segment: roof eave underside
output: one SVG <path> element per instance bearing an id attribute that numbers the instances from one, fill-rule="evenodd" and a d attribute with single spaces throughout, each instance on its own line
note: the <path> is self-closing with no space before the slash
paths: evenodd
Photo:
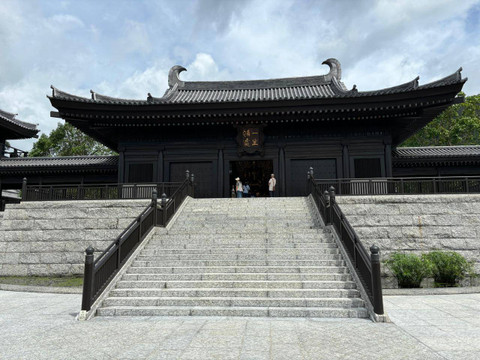
<path id="1" fill-rule="evenodd" d="M 16 139 L 23 139 L 27 138 L 38 137 L 39 129 L 34 129 L 28 128 L 18 124 L 18 121 L 13 121 L 0 116 L 0 128 L 4 128 L 6 130 L 11 134 L 8 138 L 13 140 Z"/>

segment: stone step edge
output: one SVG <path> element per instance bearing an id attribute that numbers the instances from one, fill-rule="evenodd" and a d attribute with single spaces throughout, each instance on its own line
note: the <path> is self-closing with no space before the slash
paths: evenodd
<path id="1" fill-rule="evenodd" d="M 166 248 L 159 246 L 154 247 L 150 244 L 145 247 L 142 253 L 154 251 L 190 251 L 194 252 L 199 251 L 204 251 L 208 249 L 212 250 L 216 249 L 216 250 L 220 251 L 225 249 L 225 247 L 211 247 L 187 248 L 182 247 L 176 248 Z M 317 246 L 295 248 L 297 247 L 276 247 L 272 249 L 279 250 L 293 250 L 297 251 L 300 250 L 304 251 L 319 250 L 323 249 L 325 247 L 329 249 L 334 248 L 332 249 L 339 248 L 333 243 L 316 243 Z M 251 251 L 260 250 L 268 250 L 269 248 L 265 246 L 259 247 L 260 246 L 250 247 L 233 247 L 232 245 L 231 249 L 235 249 L 239 251 L 243 251 L 247 250 Z M 204 254 L 209 254 L 212 252 L 207 252 Z M 329 245 L 327 246 L 319 246 L 320 245 Z"/>
<path id="2" fill-rule="evenodd" d="M 285 289 L 279 288 L 197 288 L 199 289 L 191 288 L 116 288 L 111 290 L 112 293 L 129 291 L 132 292 L 143 292 L 147 291 L 162 292 L 164 293 L 169 292 L 190 292 L 194 291 L 207 292 L 226 292 L 224 291 L 233 292 L 286 292 L 306 292 L 304 293 L 313 292 L 358 292 L 358 289 L 354 288 L 336 288 L 326 289 L 306 288 L 308 289 L 300 288 L 289 288 Z"/>
<path id="3" fill-rule="evenodd" d="M 353 303 L 351 302 L 363 303 L 362 299 L 358 297 L 303 297 L 299 298 L 283 297 L 274 298 L 270 297 L 208 297 L 204 296 L 200 297 L 173 297 L 137 296 L 117 296 L 113 297 L 109 297 L 105 300 L 115 299 L 116 300 L 127 300 L 132 301 L 148 299 L 149 300 L 183 300 L 181 301 L 189 300 L 194 301 L 198 300 L 227 301 L 244 300 L 259 301 L 323 301 L 330 302 Z"/>
<path id="4" fill-rule="evenodd" d="M 241 276 L 246 275 L 250 276 L 253 275 L 270 275 L 281 276 L 304 275 L 311 276 L 320 275 L 324 276 L 329 275 L 349 275 L 349 273 L 239 273 L 235 272 L 235 273 L 229 272 L 231 273 L 195 273 L 194 275 L 200 275 L 198 276 L 206 275 L 210 276 L 221 275 L 232 275 L 232 274 Z M 128 273 L 128 271 L 125 275 L 159 276 L 168 275 L 192 275 L 191 273 L 152 273 Z M 150 270 L 151 268 L 146 267 Z"/>
<path id="5" fill-rule="evenodd" d="M 223 268 L 230 269 L 234 268 L 237 269 L 243 269 L 247 266 L 230 266 L 224 265 L 226 266 L 204 266 L 200 267 L 182 266 L 155 266 L 157 267 L 151 266 L 130 266 L 129 269 L 138 269 L 142 268 L 142 269 L 146 268 L 151 269 L 225 269 Z M 348 269 L 348 266 L 338 265 L 311 266 L 277 266 L 275 265 L 271 266 L 265 265 L 263 266 L 249 266 L 249 268 L 260 268 L 271 269 L 269 268 L 302 269 L 337 268 Z M 300 274 L 302 272 L 297 272 Z"/>
<path id="6" fill-rule="evenodd" d="M 156 316 L 151 313 L 156 313 L 163 312 L 172 314 L 174 316 L 203 316 L 208 315 L 213 316 L 217 313 L 221 316 L 243 316 L 288 317 L 304 317 L 310 315 L 314 315 L 308 317 L 330 317 L 334 318 L 341 317 L 355 317 L 368 318 L 367 310 L 363 307 L 351 308 L 319 307 L 238 307 L 234 306 L 228 307 L 186 306 L 143 307 L 125 306 L 113 306 L 111 307 L 105 307 L 97 309 L 97 315 L 102 316 L 104 312 L 114 312 L 109 316 Z"/>
<path id="7" fill-rule="evenodd" d="M 128 282 L 133 283 L 151 284 L 158 283 L 168 283 L 172 284 L 177 283 L 186 283 L 190 284 L 201 283 L 217 283 L 221 284 L 234 283 L 263 283 L 276 284 L 280 283 L 295 284 L 335 284 L 356 284 L 356 282 L 347 280 L 343 281 L 339 280 L 321 280 L 317 281 L 313 280 L 285 280 L 287 281 L 279 280 L 177 280 L 169 280 L 165 281 L 157 280 L 120 280 L 116 283 L 123 283 L 123 284 Z"/>

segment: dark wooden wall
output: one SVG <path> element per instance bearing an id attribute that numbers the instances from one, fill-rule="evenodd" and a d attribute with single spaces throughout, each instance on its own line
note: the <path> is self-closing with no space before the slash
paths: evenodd
<path id="1" fill-rule="evenodd" d="M 151 181 L 183 181 L 187 169 L 194 174 L 197 185 L 196 195 L 200 197 L 229 197 L 231 191 L 230 174 L 230 162 L 237 161 L 270 160 L 273 164 L 273 171 L 277 179 L 277 195 L 282 196 L 296 196 L 305 194 L 306 184 L 306 174 L 310 166 L 314 167 L 315 178 L 334 178 L 355 177 L 355 159 L 370 159 L 378 164 L 378 169 L 371 173 L 381 177 L 391 175 L 391 154 L 385 151 L 392 152 L 389 145 L 390 137 L 384 134 L 377 135 L 354 134 L 329 132 L 324 128 L 301 129 L 297 131 L 291 127 L 266 127 L 265 132 L 265 141 L 262 153 L 250 154 L 240 154 L 236 139 L 237 132 L 232 126 L 211 128 L 208 132 L 203 128 L 196 131 L 190 128 L 184 134 L 180 129 L 170 130 L 157 134 L 157 138 L 145 141 L 126 139 L 120 144 L 119 169 L 119 181 L 127 181 L 133 178 L 131 172 L 136 163 L 143 166 L 150 163 L 152 177 Z M 364 176 L 369 175 L 363 171 Z"/>

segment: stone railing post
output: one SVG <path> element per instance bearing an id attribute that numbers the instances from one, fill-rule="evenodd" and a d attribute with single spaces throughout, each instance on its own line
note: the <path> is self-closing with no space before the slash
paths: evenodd
<path id="1" fill-rule="evenodd" d="M 333 224 L 333 208 L 335 201 L 335 189 L 332 185 L 329 189 L 329 215 L 328 215 L 330 222 L 330 224 Z"/>
<path id="2" fill-rule="evenodd" d="M 326 217 L 325 221 L 325 225 L 329 225 L 331 224 L 330 211 L 330 205 L 329 192 L 326 190 L 325 190 L 323 195 L 325 200 L 325 217 Z"/>
<path id="3" fill-rule="evenodd" d="M 311 194 L 313 191 L 313 184 L 312 184 L 314 180 L 314 176 L 313 167 L 310 167 L 308 171 L 307 172 L 307 186 L 306 191 L 307 189 L 307 195 Z"/>
<path id="4" fill-rule="evenodd" d="M 371 254 L 372 274 L 372 288 L 373 302 L 374 312 L 379 315 L 384 314 L 383 299 L 381 280 L 380 265 L 380 258 L 379 249 L 375 244 L 370 247 Z"/>
<path id="5" fill-rule="evenodd" d="M 192 188 L 191 192 L 191 196 L 194 197 L 195 197 L 195 177 L 193 173 L 192 173 L 190 178 L 191 190 Z"/>
<path id="6" fill-rule="evenodd" d="M 152 192 L 152 199 L 153 217 L 153 226 L 157 226 L 157 207 L 158 197 L 157 190 L 155 187 Z"/>
<path id="7" fill-rule="evenodd" d="M 25 177 L 23 178 L 22 187 L 22 201 L 26 201 L 27 199 L 27 178 Z"/>
<path id="8" fill-rule="evenodd" d="M 161 198 L 162 216 L 162 226 L 166 226 L 167 220 L 167 215 L 166 204 L 167 202 L 166 197 L 167 197 L 165 193 L 163 193 Z"/>
<path id="9" fill-rule="evenodd" d="M 94 278 L 94 248 L 90 245 L 86 250 L 84 273 L 83 291 L 82 302 L 82 310 L 89 311 L 91 307 L 91 302 L 93 294 Z"/>

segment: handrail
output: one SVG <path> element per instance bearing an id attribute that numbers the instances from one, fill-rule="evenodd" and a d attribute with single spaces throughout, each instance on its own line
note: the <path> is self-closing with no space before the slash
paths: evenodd
<path id="1" fill-rule="evenodd" d="M 313 168 L 310 168 L 307 178 L 307 190 L 312 196 L 326 225 L 332 225 L 333 230 L 337 233 L 338 237 L 342 243 L 361 282 L 373 306 L 374 312 L 380 315 L 384 313 L 380 269 L 380 263 L 379 248 L 373 244 L 370 248 L 371 253 L 370 256 L 353 228 L 348 221 L 335 200 L 335 189 L 332 185 L 329 190 L 322 191 L 322 187 L 313 176 Z"/>
<path id="2" fill-rule="evenodd" d="M 29 185 L 24 177 L 22 187 L 22 201 L 61 201 L 84 200 L 127 199 L 150 199 L 154 188 L 158 194 L 166 193 L 168 196 L 179 187 L 183 184 L 180 182 L 139 183 L 114 183 L 92 184 L 63 184 L 41 185 Z"/>
<path id="3" fill-rule="evenodd" d="M 90 245 L 86 250 L 84 276 L 82 304 L 82 311 L 89 311 L 94 303 L 134 252 L 139 245 L 155 226 L 166 226 L 187 196 L 194 196 L 194 175 L 187 170 L 186 175 L 186 179 L 177 188 L 168 199 L 166 193 L 162 194 L 160 208 L 158 205 L 156 188 L 153 189 L 151 202 L 94 261 L 94 249 Z"/>
<path id="4" fill-rule="evenodd" d="M 324 190 L 328 190 L 332 185 L 336 190 L 336 195 L 392 195 L 415 194 L 438 194 L 461 193 L 480 193 L 480 176 L 448 176 L 446 177 L 403 177 L 399 178 L 395 177 L 373 178 L 350 178 L 328 179 L 315 179 L 315 183 L 321 186 Z"/>

